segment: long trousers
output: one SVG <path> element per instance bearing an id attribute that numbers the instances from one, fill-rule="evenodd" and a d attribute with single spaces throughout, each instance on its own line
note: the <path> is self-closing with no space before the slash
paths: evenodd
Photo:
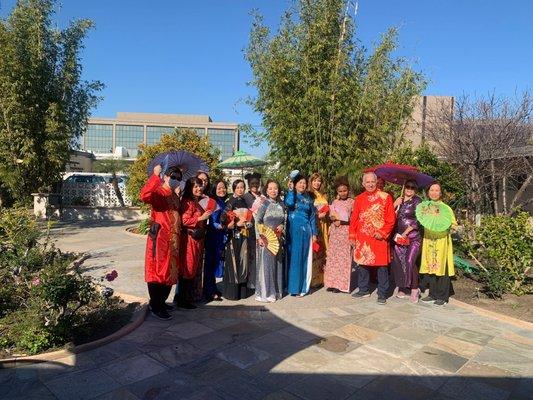
<path id="1" fill-rule="evenodd" d="M 369 293 L 370 274 L 370 270 L 373 269 L 377 271 L 378 289 L 378 298 L 386 298 L 389 287 L 389 272 L 387 266 L 374 267 L 370 267 L 359 265 L 358 268 L 358 283 L 359 291 L 363 293 Z"/>
<path id="2" fill-rule="evenodd" d="M 156 312 L 163 310 L 165 307 L 165 302 L 169 295 L 171 291 L 172 286 L 169 286 L 164 284 L 153 282 L 147 282 L 148 290 L 150 299 L 149 303 L 152 310 Z"/>

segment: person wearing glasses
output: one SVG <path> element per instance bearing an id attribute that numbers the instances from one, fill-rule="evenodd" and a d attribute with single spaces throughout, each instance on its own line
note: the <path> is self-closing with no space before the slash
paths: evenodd
<path id="1" fill-rule="evenodd" d="M 397 216 L 395 228 L 393 235 L 393 259 L 391 265 L 396 287 L 398 287 L 398 291 L 396 297 L 403 298 L 410 296 L 410 301 L 414 303 L 418 302 L 420 294 L 419 285 L 419 274 L 417 262 L 421 251 L 421 230 L 415 214 L 415 210 L 417 206 L 422 200 L 417 194 L 418 186 L 415 180 L 409 180 L 405 182 L 403 195 L 396 200 L 394 204 Z"/>
<path id="2" fill-rule="evenodd" d="M 145 257 L 145 280 L 147 284 L 149 296 L 149 307 L 153 316 L 162 320 L 169 320 L 173 317 L 168 313 L 173 308 L 165 303 L 170 293 L 172 286 L 178 282 L 179 268 L 178 262 L 179 256 L 179 247 L 181 223 L 181 217 L 179 212 L 181 191 L 179 185 L 182 178 L 182 172 L 176 167 L 167 168 L 164 172 L 160 164 L 154 167 L 153 173 L 141 190 L 139 200 L 151 206 L 150 221 L 150 228 L 148 233 Z"/>

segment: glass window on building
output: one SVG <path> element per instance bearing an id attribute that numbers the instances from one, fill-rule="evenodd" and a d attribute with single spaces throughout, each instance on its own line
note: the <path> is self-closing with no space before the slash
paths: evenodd
<path id="1" fill-rule="evenodd" d="M 164 134 L 169 134 L 173 133 L 175 128 L 174 127 L 154 126 L 147 126 L 147 145 L 152 145 L 157 144 L 160 140 L 161 136 Z"/>
<path id="2" fill-rule="evenodd" d="M 87 129 L 84 135 L 82 146 L 85 151 L 89 151 L 95 153 L 113 153 L 113 126 L 106 124 L 88 124 Z"/>
<path id="3" fill-rule="evenodd" d="M 205 128 L 191 127 L 178 127 L 178 129 L 184 129 L 196 131 L 196 132 L 199 136 L 204 137 L 205 135 Z"/>
<path id="4" fill-rule="evenodd" d="M 144 127 L 139 125 L 116 125 L 115 131 L 116 141 L 115 143 L 116 147 L 125 147 L 128 151 L 129 157 L 137 157 L 138 153 L 138 146 L 144 142 Z"/>
<path id="5" fill-rule="evenodd" d="M 208 136 L 211 143 L 215 146 L 220 149 L 221 157 L 223 160 L 233 155 L 234 151 L 235 136 L 236 132 L 232 129 L 226 129 L 208 128 Z"/>

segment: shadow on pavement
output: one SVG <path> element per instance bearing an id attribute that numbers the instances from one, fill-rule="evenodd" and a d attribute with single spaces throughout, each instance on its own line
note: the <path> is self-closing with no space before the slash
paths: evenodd
<path id="1" fill-rule="evenodd" d="M 15 369 L 0 369 L 0 398 L 5 399 L 207 399 L 334 399 L 458 399 L 530 399 L 533 388 L 531 376 L 521 377 L 519 373 L 501 368 L 507 360 L 497 359 L 484 363 L 482 358 L 461 356 L 417 341 L 418 337 L 432 336 L 422 328 L 413 328 L 413 338 L 400 341 L 385 333 L 356 324 L 373 316 L 348 307 L 336 315 L 327 311 L 294 308 L 272 309 L 262 306 L 209 304 L 192 311 L 174 311 L 172 321 L 161 321 L 149 316 L 141 327 L 119 340 L 94 350 L 51 362 L 36 364 L 24 364 Z"/>

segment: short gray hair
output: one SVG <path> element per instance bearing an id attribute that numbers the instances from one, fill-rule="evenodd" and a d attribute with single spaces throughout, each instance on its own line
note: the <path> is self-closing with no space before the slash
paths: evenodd
<path id="1" fill-rule="evenodd" d="M 371 175 L 377 180 L 378 177 L 377 176 L 375 173 L 376 172 L 369 171 L 371 172 L 365 172 L 362 177 L 362 183 L 364 183 L 365 178 L 367 175 Z"/>

